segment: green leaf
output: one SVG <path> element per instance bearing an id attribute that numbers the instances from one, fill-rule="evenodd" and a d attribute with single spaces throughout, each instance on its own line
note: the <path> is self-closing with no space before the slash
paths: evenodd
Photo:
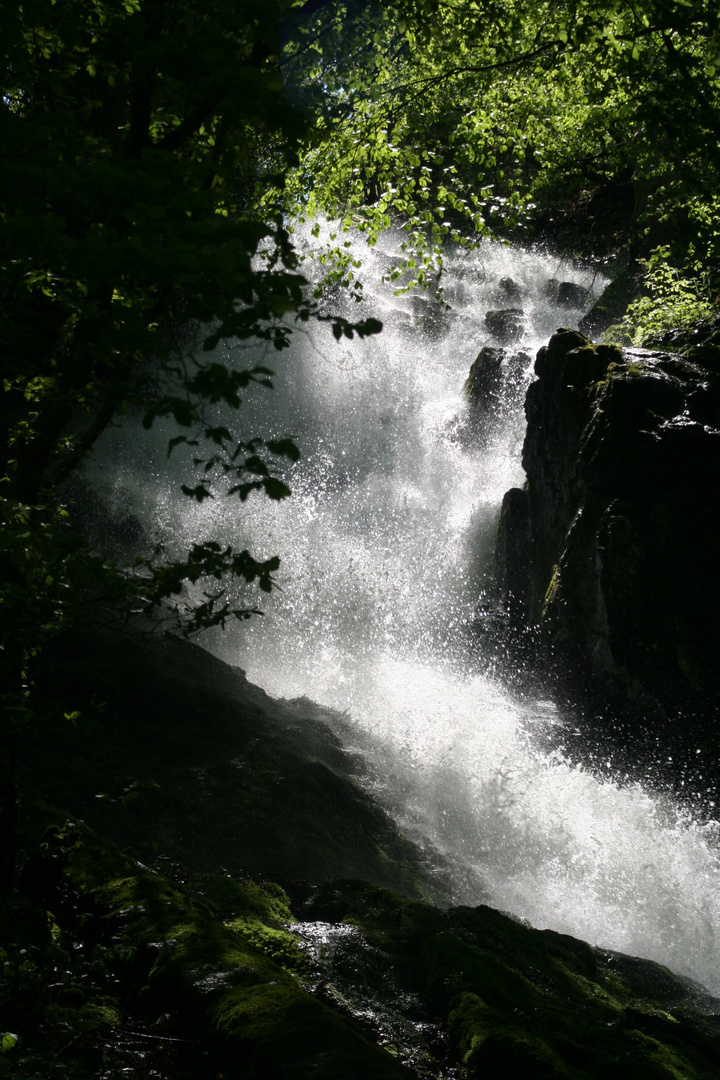
<path id="1" fill-rule="evenodd" d="M 0 1039 L 0 1050 L 4 1055 L 11 1052 L 20 1046 L 21 1040 L 19 1035 L 9 1032 L 5 1032 Z"/>

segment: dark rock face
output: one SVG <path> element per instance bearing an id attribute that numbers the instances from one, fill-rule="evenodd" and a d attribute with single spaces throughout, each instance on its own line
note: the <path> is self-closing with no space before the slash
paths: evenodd
<path id="1" fill-rule="evenodd" d="M 524 311 L 517 308 L 509 308 L 498 310 L 489 310 L 486 314 L 485 320 L 488 330 L 500 341 L 505 343 L 518 340 L 522 336 Z"/>
<path id="2" fill-rule="evenodd" d="M 486 346 L 481 351 L 471 367 L 469 375 L 465 385 L 465 392 L 473 403 L 484 409 L 494 409 L 499 407 L 504 383 L 503 372 L 503 364 L 506 354 L 505 350 Z"/>
<path id="3" fill-rule="evenodd" d="M 447 331 L 449 322 L 451 321 L 452 313 L 445 305 L 435 297 L 414 296 L 411 298 L 414 324 L 420 331 L 432 340 L 438 339 Z"/>
<path id="4" fill-rule="evenodd" d="M 695 356 L 593 345 L 575 331 L 560 330 L 537 355 L 536 378 L 525 399 L 528 428 L 522 456 L 528 484 L 506 494 L 499 526 L 498 583 L 509 619 L 516 630 L 538 625 L 558 665 L 578 684 L 602 694 L 642 702 L 651 698 L 664 709 L 682 704 L 716 701 L 720 693 L 720 625 L 716 616 L 720 592 L 720 561 L 717 557 L 717 526 L 720 514 L 720 377 Z"/>
<path id="5" fill-rule="evenodd" d="M 568 309 L 574 309 L 581 308 L 587 301 L 589 294 L 587 289 L 580 285 L 572 282 L 561 282 L 559 285 L 557 299 L 558 306 Z"/>
<path id="6" fill-rule="evenodd" d="M 498 589 L 503 599 L 510 626 L 517 630 L 529 623 L 531 605 L 531 581 L 527 561 L 531 543 L 529 512 L 529 502 L 526 491 L 517 488 L 509 490 L 504 497 L 498 529 L 496 556 L 496 577 Z"/>
<path id="7" fill-rule="evenodd" d="M 546 282 L 544 293 L 547 299 L 558 306 L 569 310 L 582 308 L 587 302 L 590 295 L 589 290 L 575 282 L 562 282 L 555 278 L 551 278 Z"/>
<path id="8" fill-rule="evenodd" d="M 471 368 L 465 386 L 465 392 L 474 406 L 485 411 L 498 410 L 522 383 L 531 362 L 531 355 L 521 350 L 515 351 L 487 346 L 482 348 Z"/>
<path id="9" fill-rule="evenodd" d="M 494 421 L 498 421 L 510 411 L 516 409 L 526 381 L 526 374 L 531 363 L 531 356 L 526 352 L 486 346 L 482 348 L 471 367 L 464 389 L 471 406 L 470 425 L 475 437 L 480 438 L 495 431 Z"/>
<path id="10" fill-rule="evenodd" d="M 203 872 L 222 866 L 229 872 L 325 880 L 337 877 L 359 877 L 420 895 L 424 892 L 414 865 L 416 850 L 358 784 L 359 762 L 344 751 L 330 729 L 331 713 L 308 701 L 278 702 L 247 681 L 240 669 L 232 668 L 197 646 L 177 639 L 99 633 L 57 640 L 52 655 L 46 654 L 42 686 L 48 700 L 60 699 L 59 715 L 68 710 L 65 700 L 95 718 L 97 701 L 107 703 L 94 721 L 92 735 L 60 725 L 22 749 L 21 766 L 49 799 L 121 845 L 133 845 L 143 860 L 152 861 L 154 850 Z"/>
<path id="11" fill-rule="evenodd" d="M 624 269 L 606 288 L 585 316 L 580 320 L 579 329 L 586 335 L 599 337 L 612 325 L 621 320 L 630 302 L 638 295 L 640 287 L 637 267 Z"/>

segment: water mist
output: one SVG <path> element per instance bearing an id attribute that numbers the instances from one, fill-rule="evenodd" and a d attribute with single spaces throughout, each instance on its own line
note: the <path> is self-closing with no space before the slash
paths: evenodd
<path id="1" fill-rule="evenodd" d="M 448 259 L 443 309 L 421 296 L 398 296 L 380 279 L 391 263 L 392 241 L 384 252 L 362 248 L 366 302 L 345 315 L 382 318 L 384 331 L 373 339 L 335 342 L 327 327 L 299 328 L 286 352 L 238 351 L 242 364 L 264 362 L 276 371 L 274 392 L 257 389 L 240 410 L 241 436 L 294 436 L 303 456 L 287 473 L 294 496 L 277 505 L 258 496 L 242 506 L 232 499 L 190 503 L 166 469 L 167 430 L 117 429 L 106 436 L 94 468 L 96 483 L 113 502 L 140 518 L 148 535 L 179 549 L 198 539 L 215 539 L 263 558 L 280 553 L 279 589 L 264 604 L 266 615 L 203 642 L 274 696 L 308 698 L 337 710 L 340 738 L 365 756 L 375 792 L 409 834 L 450 868 L 456 902 L 485 903 L 602 946 L 654 959 L 720 993 L 717 825 L 692 823 L 667 796 L 594 774 L 538 747 L 535 732 L 560 721 L 551 702 L 518 698 L 473 658 L 472 625 L 480 596 L 488 587 L 498 510 L 504 491 L 525 481 L 520 462 L 524 426 L 522 404 L 535 352 L 559 325 L 575 325 L 583 312 L 558 309 L 549 281 L 560 279 L 600 291 L 591 271 L 543 255 L 488 243 Z M 528 354 L 496 416 L 477 426 L 461 391 L 479 348 L 497 344 L 484 321 L 488 309 L 523 308 L 523 336 L 514 347 Z M 506 278 L 517 284 L 520 298 L 509 300 Z M 177 452 L 172 465 L 179 475 L 187 464 Z"/>

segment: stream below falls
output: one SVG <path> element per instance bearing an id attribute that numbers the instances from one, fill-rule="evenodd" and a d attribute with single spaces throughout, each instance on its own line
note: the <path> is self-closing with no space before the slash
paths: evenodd
<path id="1" fill-rule="evenodd" d="M 560 325 L 574 326 L 605 283 L 593 271 L 547 255 L 489 243 L 446 260 L 444 310 L 420 293 L 398 296 L 381 279 L 393 263 L 392 237 L 382 251 L 361 245 L 365 302 L 342 311 L 350 318 L 382 318 L 383 334 L 363 340 L 335 342 L 327 325 L 297 327 L 289 350 L 237 349 L 242 366 L 264 362 L 276 372 L 273 391 L 255 387 L 236 418 L 242 436 L 294 437 L 303 457 L 287 470 L 293 496 L 279 504 L 254 496 L 245 504 L 219 498 L 195 503 L 178 492 L 190 474 L 179 450 L 167 464 L 168 429 L 158 425 L 149 433 L 130 422 L 107 433 L 91 467 L 95 483 L 116 515 L 141 522 L 146 536 L 179 553 L 192 541 L 214 539 L 264 558 L 280 553 L 279 589 L 263 601 L 265 616 L 207 636 L 205 645 L 276 697 L 309 699 L 335 710 L 342 743 L 366 759 L 372 788 L 407 833 L 450 870 L 455 903 L 483 903 L 604 947 L 659 961 L 720 995 L 720 902 L 717 822 L 697 822 L 667 794 L 614 775 L 599 762 L 594 772 L 548 749 L 547 728 L 564 723 L 552 702 L 510 689 L 499 672 L 479 660 L 472 627 L 480 598 L 489 587 L 496 525 L 502 495 L 522 482 L 523 401 L 536 351 Z M 478 425 L 472 418 L 462 388 L 480 347 L 498 344 L 484 321 L 487 310 L 523 309 L 522 339 L 510 348 L 522 352 L 495 413 Z M 589 289 L 584 310 L 557 306 L 557 282 L 574 282 Z"/>

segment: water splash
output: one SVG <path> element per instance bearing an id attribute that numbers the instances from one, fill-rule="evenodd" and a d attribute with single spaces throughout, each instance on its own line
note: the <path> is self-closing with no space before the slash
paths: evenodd
<path id="1" fill-rule="evenodd" d="M 379 280 L 392 261 L 392 250 L 363 252 L 368 311 L 385 321 L 379 338 L 339 345 L 321 328 L 296 335 L 293 349 L 267 358 L 277 372 L 275 392 L 250 399 L 242 415 L 243 434 L 294 435 L 304 457 L 289 473 L 294 498 L 278 506 L 259 499 L 245 507 L 215 499 L 193 507 L 169 486 L 162 447 L 135 432 L 108 439 L 102 483 L 115 500 L 126 499 L 156 537 L 181 544 L 209 536 L 264 557 L 281 553 L 280 591 L 266 603 L 267 616 L 205 643 L 275 696 L 306 696 L 346 715 L 339 734 L 368 758 L 375 790 L 409 833 L 440 855 L 452 869 L 457 902 L 484 902 L 596 944 L 658 960 L 720 992 L 717 827 L 689 822 L 668 798 L 597 776 L 539 749 L 533 733 L 559 720 L 550 702 L 518 700 L 496 679 L 478 672 L 467 647 L 478 598 L 485 588 L 502 493 L 525 480 L 520 465 L 523 392 L 532 375 L 532 356 L 558 325 L 574 325 L 582 312 L 561 310 L 553 304 L 553 278 L 600 290 L 589 269 L 562 265 L 549 256 L 489 244 L 447 260 L 445 309 L 418 295 L 395 296 Z M 524 332 L 517 346 L 529 355 L 497 416 L 474 423 L 461 389 L 480 347 L 497 344 L 484 321 L 488 309 L 522 307 Z M 507 278 L 518 287 L 509 303 Z"/>

